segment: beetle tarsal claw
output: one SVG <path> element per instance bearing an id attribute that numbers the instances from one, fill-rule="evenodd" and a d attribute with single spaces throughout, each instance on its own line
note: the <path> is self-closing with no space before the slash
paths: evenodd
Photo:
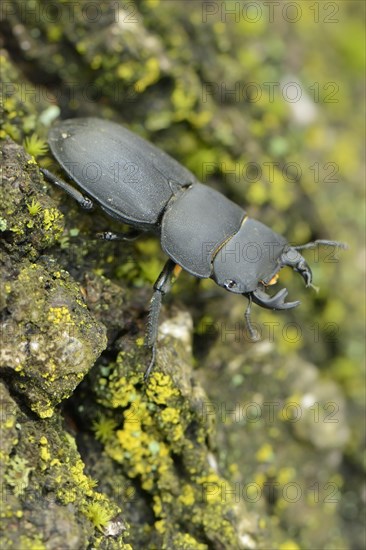
<path id="1" fill-rule="evenodd" d="M 303 278 L 305 282 L 306 287 L 308 287 L 312 285 L 312 272 L 310 268 L 304 259 L 302 258 L 297 264 L 294 268 L 295 271 L 299 273 Z"/>
<path id="2" fill-rule="evenodd" d="M 251 293 L 252 295 L 253 302 L 262 307 L 268 309 L 276 310 L 289 309 L 293 308 L 299 305 L 301 301 L 289 302 L 285 302 L 285 299 L 288 294 L 287 288 L 282 289 L 273 296 L 267 295 L 263 290 L 257 289 Z"/>

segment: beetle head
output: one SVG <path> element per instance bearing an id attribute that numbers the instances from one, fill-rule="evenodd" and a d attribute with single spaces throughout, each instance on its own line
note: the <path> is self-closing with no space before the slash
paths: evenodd
<path id="1" fill-rule="evenodd" d="M 301 275 L 304 280 L 306 287 L 312 286 L 312 271 L 304 258 L 299 251 L 305 249 L 310 249 L 322 245 L 345 248 L 346 245 L 334 241 L 320 240 L 297 246 L 290 246 L 284 238 L 256 220 L 246 218 L 237 234 L 225 242 L 214 258 L 212 278 L 221 286 L 232 292 L 246 296 L 249 302 L 245 315 L 250 335 L 254 337 L 254 332 L 250 323 L 250 310 L 252 301 L 265 309 L 278 310 L 291 309 L 299 305 L 300 301 L 285 302 L 288 292 L 285 287 L 272 296 L 266 293 L 267 288 L 275 284 L 279 277 L 279 273 L 282 268 L 288 266 Z"/>
<path id="2" fill-rule="evenodd" d="M 289 250 L 289 246 L 285 238 L 274 232 L 262 223 L 250 218 L 245 218 L 238 232 L 224 242 L 220 249 L 216 252 L 213 262 L 213 272 L 212 277 L 217 284 L 234 293 L 248 295 L 252 295 L 254 301 L 271 309 L 283 309 L 284 297 L 283 291 L 272 299 L 268 296 L 265 300 L 264 288 L 273 284 L 277 281 L 278 273 L 283 266 L 293 259 L 285 257 L 285 253 Z"/>

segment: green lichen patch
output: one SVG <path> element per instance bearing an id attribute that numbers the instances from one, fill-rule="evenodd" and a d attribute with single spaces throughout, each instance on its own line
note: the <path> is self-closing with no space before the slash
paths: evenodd
<path id="1" fill-rule="evenodd" d="M 41 183 L 41 176 L 37 169 L 36 164 L 32 162 L 22 148 L 8 139 L 1 141 L 2 165 L 2 184 L 0 188 L 1 215 L 4 241 L 7 250 L 17 252 L 20 256 L 27 254 L 31 257 L 36 258 L 39 252 L 51 246 L 60 239 L 64 228 L 63 214 L 57 209 L 55 204 L 42 188 Z"/>
<path id="2" fill-rule="evenodd" d="M 0 403 L 2 414 L 6 421 L 0 424 L 0 434 L 3 452 L 7 447 L 8 455 L 0 454 L 0 465 L 2 484 L 2 498 L 0 533 L 3 546 L 14 550 L 50 548 L 84 548 L 91 542 L 96 548 L 104 536 L 111 536 L 111 550 L 133 550 L 124 540 L 128 527 L 121 513 L 121 509 L 115 501 L 97 488 L 97 481 L 85 473 L 85 467 L 76 448 L 74 438 L 69 435 L 57 416 L 47 421 L 30 419 L 20 410 L 7 391 L 1 383 L 0 388 Z M 27 526 L 26 534 L 22 527 L 25 522 Z"/>
<path id="3" fill-rule="evenodd" d="M 179 313 L 182 338 L 171 335 L 177 322 L 175 318 L 164 322 L 164 333 L 165 353 L 159 356 L 158 364 L 146 384 L 142 383 L 146 357 L 144 348 L 137 347 L 139 359 L 136 363 L 136 354 L 131 343 L 126 343 L 114 363 L 110 363 L 94 373 L 94 377 L 89 382 L 97 402 L 108 415 L 90 412 L 97 415 L 92 424 L 95 436 L 103 445 L 106 455 L 121 468 L 122 473 L 151 498 L 150 521 L 145 523 L 144 529 L 131 527 L 131 535 L 138 545 L 144 545 L 149 540 L 155 540 L 158 547 L 209 548 L 211 544 L 226 544 L 228 540 L 233 548 L 239 547 L 236 530 L 236 516 L 232 507 L 222 500 L 219 489 L 225 482 L 210 463 L 208 441 L 213 435 L 212 422 L 201 413 L 209 402 L 203 391 L 193 387 L 190 375 L 189 356 L 181 321 L 188 323 L 188 331 L 192 329 L 190 319 Z M 211 498 L 211 487 L 215 487 L 215 498 Z M 190 526 L 185 530 L 181 525 Z"/>
<path id="4" fill-rule="evenodd" d="M 81 295 L 80 288 L 65 271 L 47 271 L 43 266 L 25 261 L 17 266 L 17 273 L 14 278 L 3 282 L 4 309 L 3 330 L 4 336 L 1 357 L 1 367 L 6 374 L 13 389 L 20 393 L 33 411 L 43 418 L 51 416 L 56 405 L 62 400 L 69 396 L 91 367 L 106 344 L 105 328 L 90 315 Z"/>

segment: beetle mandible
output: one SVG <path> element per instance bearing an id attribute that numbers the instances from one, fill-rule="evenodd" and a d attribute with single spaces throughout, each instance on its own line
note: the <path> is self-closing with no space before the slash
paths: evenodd
<path id="1" fill-rule="evenodd" d="M 150 231 L 160 237 L 162 249 L 169 257 L 155 284 L 150 306 L 147 341 L 152 351 L 152 358 L 144 377 L 148 377 L 155 362 L 159 315 L 163 297 L 170 289 L 174 278 L 182 269 L 199 278 L 210 278 L 229 291 L 247 297 L 249 302 L 244 316 L 252 339 L 256 335 L 250 322 L 251 302 L 268 309 L 277 310 L 291 309 L 299 305 L 299 301 L 285 302 L 288 291 L 284 288 L 271 297 L 265 290 L 277 282 L 280 270 L 288 265 L 303 277 L 307 287 L 312 286 L 312 271 L 299 251 L 322 245 L 345 247 L 342 243 L 326 240 L 318 240 L 297 246 L 290 246 L 286 239 L 258 221 L 249 217 L 245 210 L 217 191 L 199 182 L 192 173 L 163 151 L 127 129 L 115 123 L 95 118 L 76 118 L 60 122 L 51 128 L 48 139 L 51 151 L 68 176 L 111 217 L 131 226 L 131 231 L 123 233 L 104 232 L 103 239 L 131 239 L 143 231 Z M 46 179 L 62 188 L 85 209 L 91 209 L 94 202 L 79 191 L 47 170 L 41 169 Z M 98 167 L 98 173 L 88 177 L 88 166 Z M 254 247 L 256 258 L 249 257 L 248 250 Z"/>

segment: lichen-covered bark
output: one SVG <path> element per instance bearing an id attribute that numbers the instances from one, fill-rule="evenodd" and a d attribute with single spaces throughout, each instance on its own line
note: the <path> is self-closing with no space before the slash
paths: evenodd
<path id="1" fill-rule="evenodd" d="M 17 145 L 6 139 L 2 148 L 2 182 L 1 191 L 2 219 L 5 225 L 2 255 L 2 336 L 1 364 L 4 376 L 15 393 L 21 395 L 27 405 L 42 418 L 52 417 L 55 408 L 64 399 L 69 397 L 106 346 L 106 329 L 90 315 L 78 284 L 50 257 L 42 257 L 42 251 L 55 243 L 63 232 L 63 216 L 54 203 L 42 190 L 39 172 L 34 161 Z M 40 205 L 34 214 L 30 212 L 32 204 Z"/>
<path id="2" fill-rule="evenodd" d="M 285 20 L 292 10 L 253 22 L 243 2 L 7 2 L 3 25 L 7 48 L 0 51 L 4 96 L 0 136 L 2 154 L 0 215 L 2 284 L 1 294 L 1 426 L 2 548 L 43 549 L 265 549 L 360 548 L 362 537 L 358 512 L 361 502 L 362 438 L 359 428 L 362 406 L 360 260 L 356 243 L 361 214 L 361 117 L 351 107 L 360 103 L 361 2 L 332 2 L 339 7 L 339 24 L 325 25 L 319 2 L 311 10 L 301 1 L 302 16 L 294 25 Z M 173 290 L 174 305 L 165 305 L 160 325 L 158 363 L 148 383 L 142 381 L 150 356 L 143 342 L 151 286 L 165 262 L 157 241 L 147 236 L 135 243 L 98 242 L 95 232 L 122 229 L 99 211 L 83 213 L 70 198 L 46 183 L 39 171 L 39 165 L 62 173 L 46 150 L 47 129 L 57 116 L 99 116 L 126 124 L 183 162 L 202 180 L 247 207 L 252 214 L 295 243 L 322 237 L 350 242 L 351 249 L 338 263 L 326 254 L 310 257 L 319 294 L 293 284 L 284 272 L 284 283 L 303 303 L 291 316 L 254 311 L 263 336 L 259 344 L 249 344 L 242 321 L 245 304 L 239 297 L 220 293 L 211 281 L 196 282 L 184 275 Z M 305 122 L 296 106 L 282 96 L 283 83 L 298 81 L 312 106 Z M 337 103 L 326 100 L 339 84 Z M 312 23 L 319 3 L 318 25 Z"/>

